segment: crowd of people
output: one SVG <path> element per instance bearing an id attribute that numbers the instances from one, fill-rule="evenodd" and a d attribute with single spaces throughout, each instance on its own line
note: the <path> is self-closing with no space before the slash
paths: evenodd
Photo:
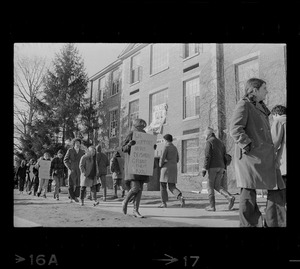
<path id="1" fill-rule="evenodd" d="M 225 197 L 228 201 L 228 210 L 232 210 L 236 198 L 223 187 L 222 181 L 226 174 L 227 166 L 233 163 L 237 185 L 240 189 L 239 208 L 240 227 L 286 227 L 286 221 L 286 117 L 286 107 L 278 104 L 270 111 L 264 103 L 267 93 L 266 82 L 256 77 L 248 80 L 245 86 L 245 94 L 235 107 L 230 123 L 230 135 L 235 144 L 233 158 L 226 152 L 226 148 L 222 141 L 216 137 L 214 130 L 208 126 L 203 133 L 206 141 L 203 167 L 201 173 L 202 177 L 208 176 L 208 205 L 205 209 L 209 211 L 216 211 L 215 200 L 215 190 Z M 121 144 L 122 158 L 120 151 L 116 151 L 110 161 L 103 152 L 100 145 L 88 147 L 86 151 L 81 148 L 82 141 L 78 138 L 74 139 L 71 148 L 67 150 L 66 154 L 60 149 L 52 160 L 49 153 L 45 151 L 44 155 L 37 160 L 32 159 L 26 164 L 25 160 L 21 161 L 15 175 L 21 195 L 25 189 L 28 194 L 46 197 L 54 186 L 53 198 L 59 200 L 60 189 L 62 185 L 68 185 L 69 200 L 84 205 L 84 201 L 87 196 L 87 187 L 91 188 L 89 198 L 94 201 L 93 205 L 98 206 L 97 193 L 102 189 L 103 193 L 102 200 L 106 201 L 107 192 L 106 179 L 107 170 L 109 166 L 112 173 L 114 198 L 118 198 L 118 187 L 121 191 L 122 203 L 122 212 L 127 215 L 127 207 L 129 202 L 133 202 L 133 215 L 138 218 L 142 218 L 139 209 L 144 184 L 150 181 L 150 176 L 129 173 L 129 163 L 131 148 L 137 143 L 133 139 L 133 132 L 145 132 L 146 122 L 142 119 L 134 119 L 132 129 Z M 176 187 L 177 179 L 177 164 L 179 160 L 179 155 L 171 134 L 167 134 L 163 136 L 165 143 L 159 162 L 160 174 L 160 184 L 161 208 L 167 208 L 168 195 L 167 188 L 179 201 L 181 207 L 185 207 L 185 199 L 181 191 Z M 258 189 L 267 192 L 267 200 L 265 214 L 265 218 L 263 218 L 256 201 Z M 49 177 L 45 178 L 39 177 L 40 161 L 51 161 Z M 270 127 L 269 114 L 273 114 L 273 123 Z M 67 174 L 67 184 L 64 183 Z M 157 149 L 155 144 L 153 150 Z"/>

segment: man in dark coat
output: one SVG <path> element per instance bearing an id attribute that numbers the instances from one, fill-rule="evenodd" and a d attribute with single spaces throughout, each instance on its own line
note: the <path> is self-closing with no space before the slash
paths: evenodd
<path id="1" fill-rule="evenodd" d="M 212 128 L 209 127 L 205 130 L 204 135 L 206 139 L 205 153 L 204 164 L 202 170 L 202 176 L 204 177 L 207 171 L 208 173 L 208 197 L 210 205 L 204 209 L 208 211 L 216 211 L 215 204 L 215 199 L 214 190 L 218 191 L 222 195 L 228 200 L 228 210 L 231 210 L 234 204 L 235 198 L 226 190 L 221 186 L 222 179 L 224 175 L 226 166 L 225 163 L 225 159 L 226 149 L 222 141 L 217 138 L 214 133 Z"/>
<path id="2" fill-rule="evenodd" d="M 269 120 L 270 111 L 263 102 L 267 95 L 266 82 L 257 78 L 253 78 L 248 80 L 245 86 L 245 95 L 237 104 L 232 116 L 230 124 L 230 134 L 235 143 L 234 163 L 237 185 L 241 190 L 239 205 L 240 223 L 240 227 L 255 227 L 260 226 L 262 216 L 256 201 L 256 189 L 268 189 L 267 206 L 266 212 L 268 209 L 269 201 L 275 202 L 278 209 L 281 208 L 278 212 L 283 212 L 285 203 L 280 191 L 272 191 L 275 190 L 281 190 L 285 189 L 285 184 L 281 176 L 280 170 L 276 168 L 276 158 Z M 280 218 L 278 226 L 285 226 L 285 214 L 272 215 L 266 214 L 267 223 L 273 218 Z"/>
<path id="3" fill-rule="evenodd" d="M 80 148 L 81 146 L 81 139 L 77 138 L 73 140 L 73 147 L 69 149 L 68 150 L 64 158 L 64 163 L 68 170 L 68 188 L 70 200 L 71 203 L 74 199 L 77 202 L 79 202 L 78 198 L 80 194 L 80 177 L 81 173 L 79 167 L 79 163 L 81 158 L 85 153 L 85 151 Z"/>
<path id="4" fill-rule="evenodd" d="M 100 151 L 102 150 L 101 145 L 97 145 L 96 150 L 96 154 L 97 172 L 97 177 L 100 178 L 101 182 L 101 186 L 103 190 L 103 201 L 106 201 L 107 192 L 106 179 L 107 172 L 107 168 L 109 165 L 110 164 L 108 158 L 106 154 Z"/>

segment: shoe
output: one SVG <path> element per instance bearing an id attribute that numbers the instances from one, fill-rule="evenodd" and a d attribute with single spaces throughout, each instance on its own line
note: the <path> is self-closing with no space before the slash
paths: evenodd
<path id="1" fill-rule="evenodd" d="M 167 208 L 167 204 L 166 203 L 162 203 L 159 207 L 160 208 Z"/>
<path id="2" fill-rule="evenodd" d="M 28 195 L 31 195 L 32 191 L 30 191 L 29 190 Z"/>
<path id="3" fill-rule="evenodd" d="M 94 206 L 95 206 L 99 205 L 99 201 L 95 201 L 93 205 Z"/>
<path id="4" fill-rule="evenodd" d="M 75 196 L 74 200 L 77 204 L 79 201 L 80 200 L 76 197 Z"/>
<path id="5" fill-rule="evenodd" d="M 139 211 L 134 210 L 133 213 L 134 217 L 140 218 L 144 218 L 145 217 L 138 212 Z"/>
<path id="6" fill-rule="evenodd" d="M 81 206 L 84 206 L 84 200 L 81 200 Z"/>
<path id="7" fill-rule="evenodd" d="M 231 210 L 234 204 L 235 198 L 233 195 L 229 202 L 228 206 L 228 210 Z"/>
<path id="8" fill-rule="evenodd" d="M 47 198 L 46 194 L 44 194 L 43 197 L 46 198 Z"/>
<path id="9" fill-rule="evenodd" d="M 56 194 L 54 194 L 54 199 L 56 199 Z"/>
<path id="10" fill-rule="evenodd" d="M 56 199 L 58 202 L 59 198 L 59 197 L 57 197 Z"/>
<path id="11" fill-rule="evenodd" d="M 211 206 L 208 206 L 204 209 L 207 211 L 216 211 L 216 208 Z"/>
<path id="12" fill-rule="evenodd" d="M 185 207 L 185 201 L 184 197 L 180 196 L 179 200 L 180 199 L 181 206 L 182 208 Z"/>

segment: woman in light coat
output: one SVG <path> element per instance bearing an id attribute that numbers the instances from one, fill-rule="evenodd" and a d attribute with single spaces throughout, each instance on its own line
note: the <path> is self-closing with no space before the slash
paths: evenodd
<path id="1" fill-rule="evenodd" d="M 92 197 L 94 201 L 94 206 L 98 205 L 99 203 L 97 200 L 96 190 L 97 180 L 97 171 L 96 154 L 96 150 L 94 146 L 90 146 L 87 153 L 81 157 L 80 164 L 79 162 L 79 167 L 81 172 L 80 181 L 80 197 L 82 207 L 84 204 L 84 199 L 86 191 L 86 187 L 91 187 Z"/>
<path id="2" fill-rule="evenodd" d="M 161 167 L 160 174 L 161 197 L 162 203 L 159 207 L 162 208 L 168 207 L 167 206 L 168 197 L 167 186 L 168 183 L 168 188 L 173 195 L 180 201 L 182 208 L 185 204 L 185 200 L 182 195 L 181 191 L 176 187 L 177 179 L 177 164 L 179 161 L 179 155 L 176 146 L 172 142 L 173 138 L 171 134 L 164 135 L 165 145 L 160 158 L 159 165 Z"/>
<path id="3" fill-rule="evenodd" d="M 271 113 L 263 102 L 267 93 L 266 86 L 266 82 L 260 79 L 252 78 L 247 81 L 245 89 L 245 95 L 237 104 L 232 116 L 230 124 L 230 134 L 235 143 L 234 159 L 234 163 L 237 187 L 241 188 L 239 207 L 240 223 L 240 227 L 257 227 L 261 214 L 256 202 L 256 189 L 264 189 L 268 190 L 268 194 L 267 201 L 275 200 L 278 207 L 277 212 L 273 212 L 272 216 L 266 216 L 267 223 L 272 218 L 278 217 L 281 223 L 279 226 L 285 225 L 285 214 L 282 212 L 283 198 L 280 190 L 285 188 L 279 169 L 275 167 L 276 160 L 268 116 Z M 267 211 L 269 203 L 267 202 Z"/>

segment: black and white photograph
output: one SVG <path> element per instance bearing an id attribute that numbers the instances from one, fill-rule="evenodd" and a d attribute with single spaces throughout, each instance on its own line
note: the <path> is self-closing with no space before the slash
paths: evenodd
<path id="1" fill-rule="evenodd" d="M 287 46 L 283 43 L 270 44 L 256 43 L 14 43 L 14 191 L 14 227 L 262 227 L 286 227 L 286 130 Z"/>

